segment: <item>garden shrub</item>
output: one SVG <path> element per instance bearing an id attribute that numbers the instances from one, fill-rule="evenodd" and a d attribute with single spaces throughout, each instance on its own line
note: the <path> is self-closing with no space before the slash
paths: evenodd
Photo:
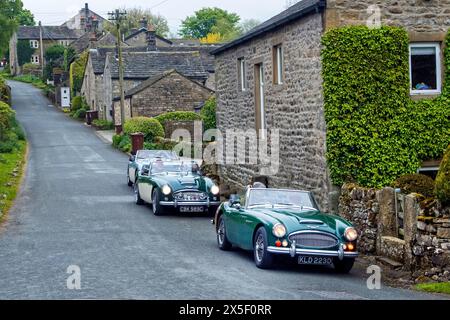
<path id="1" fill-rule="evenodd" d="M 92 125 L 99 129 L 100 130 L 110 130 L 114 128 L 114 125 L 112 121 L 105 120 L 101 119 L 96 119 L 92 121 Z"/>
<path id="2" fill-rule="evenodd" d="M 391 184 L 399 176 L 416 172 L 422 160 L 440 156 L 450 141 L 450 109 L 448 72 L 446 86 L 441 96 L 433 100 L 412 101 L 410 97 L 409 80 L 409 40 L 407 32 L 403 28 L 385 26 L 380 28 L 370 29 L 364 26 L 352 26 L 329 30 L 322 38 L 323 49 L 322 56 L 323 68 L 325 116 L 327 127 L 327 158 L 333 184 L 340 185 L 346 182 L 355 182 L 366 187 L 380 187 Z M 449 71 L 449 50 L 446 49 L 447 72 Z M 446 42 L 450 44 L 450 32 Z"/>
<path id="3" fill-rule="evenodd" d="M 160 122 L 154 118 L 142 117 L 135 117 L 130 119 L 126 120 L 123 128 L 125 134 L 129 135 L 130 134 L 139 132 L 144 134 L 145 142 L 153 142 L 156 137 L 164 137 L 164 129 Z"/>
<path id="4" fill-rule="evenodd" d="M 119 135 L 115 134 L 112 139 L 113 143 L 112 143 L 115 148 L 119 148 L 118 147 L 122 139 L 123 135 Z"/>
<path id="5" fill-rule="evenodd" d="M 407 193 L 417 193 L 422 195 L 426 197 L 432 197 L 434 193 L 434 189 L 435 185 L 434 181 L 431 177 L 421 174 L 408 174 L 400 177 L 394 182 L 393 186 L 396 188 L 400 188 L 402 192 Z"/>
<path id="6" fill-rule="evenodd" d="M 87 110 L 83 108 L 76 110 L 73 114 L 73 118 L 82 119 L 83 119 L 87 116 L 86 115 Z"/>
<path id="7" fill-rule="evenodd" d="M 25 75 L 31 75 L 33 76 L 41 70 L 39 65 L 30 63 L 25 63 L 22 67 L 22 74 Z"/>
<path id="8" fill-rule="evenodd" d="M 0 140 L 3 140 L 8 131 L 11 129 L 12 121 L 12 120 L 14 116 L 14 112 L 7 103 L 0 101 Z"/>
<path id="9" fill-rule="evenodd" d="M 120 142 L 119 143 L 117 147 L 122 151 L 125 152 L 130 152 L 132 148 L 131 141 L 130 137 L 127 135 L 123 135 Z"/>
<path id="10" fill-rule="evenodd" d="M 72 98 L 71 105 L 71 110 L 74 111 L 75 111 L 82 108 L 82 97 L 80 96 L 76 96 Z"/>
<path id="11" fill-rule="evenodd" d="M 201 110 L 200 114 L 202 118 L 204 126 L 204 130 L 215 129 L 216 127 L 216 98 L 217 97 L 213 96 L 211 98 L 207 100 L 205 104 Z"/>
<path id="12" fill-rule="evenodd" d="M 442 203 L 446 205 L 450 204 L 450 144 L 446 150 L 443 157 L 435 183 L 435 194 Z"/>
<path id="13" fill-rule="evenodd" d="M 165 129 L 165 125 L 166 121 L 191 121 L 202 120 L 202 118 L 200 114 L 190 111 L 177 111 L 173 112 L 168 112 L 155 117 L 155 119 L 159 121 Z"/>
<path id="14" fill-rule="evenodd" d="M 81 53 L 79 57 L 70 65 L 70 82 L 72 90 L 72 96 L 74 96 L 81 91 L 81 89 L 84 77 L 85 68 L 87 63 L 89 51 L 84 51 L 86 52 Z"/>

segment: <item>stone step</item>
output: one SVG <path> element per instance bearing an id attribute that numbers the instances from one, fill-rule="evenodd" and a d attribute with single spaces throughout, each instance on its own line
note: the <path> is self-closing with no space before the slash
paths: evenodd
<path id="1" fill-rule="evenodd" d="M 377 256 L 376 259 L 376 260 L 382 264 L 387 266 L 393 269 L 401 269 L 403 266 L 403 264 L 399 262 L 393 260 L 389 258 L 381 256 Z"/>

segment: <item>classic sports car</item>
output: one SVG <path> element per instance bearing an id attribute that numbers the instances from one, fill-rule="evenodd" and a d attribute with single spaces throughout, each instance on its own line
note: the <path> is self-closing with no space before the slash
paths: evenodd
<path id="1" fill-rule="evenodd" d="M 142 168 L 143 164 L 148 164 L 152 162 L 157 159 L 166 160 L 180 160 L 176 153 L 172 151 L 160 150 L 139 150 L 135 156 L 130 156 L 127 169 L 127 184 L 131 187 L 136 181 L 138 174 Z"/>
<path id="2" fill-rule="evenodd" d="M 228 250 L 233 246 L 239 247 L 245 250 L 253 250 L 255 265 L 260 268 L 270 268 L 275 255 L 285 255 L 297 260 L 298 264 L 323 265 L 334 265 L 337 272 L 348 273 L 352 268 L 357 254 L 357 233 L 350 223 L 337 216 L 321 213 L 311 193 L 306 191 L 273 189 L 269 189 L 262 187 L 248 187 L 242 203 L 239 195 L 232 195 L 229 202 L 223 203 L 217 211 L 215 219 L 218 247 L 223 250 Z"/>
<path id="3" fill-rule="evenodd" d="M 220 200 L 219 187 L 213 183 L 211 179 L 201 176 L 198 164 L 194 162 L 168 161 L 157 160 L 148 165 L 143 165 L 142 169 L 135 184 L 135 198 L 136 204 L 140 205 L 146 203 L 151 203 L 154 215 L 161 215 L 170 209 L 178 211 L 182 213 L 207 213 L 214 214 L 220 204 Z"/>

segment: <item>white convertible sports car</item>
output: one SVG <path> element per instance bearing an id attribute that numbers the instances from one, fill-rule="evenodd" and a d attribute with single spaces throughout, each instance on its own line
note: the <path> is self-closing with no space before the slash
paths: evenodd
<path id="1" fill-rule="evenodd" d="M 132 186 L 136 182 L 138 174 L 142 168 L 142 165 L 149 164 L 158 159 L 165 161 L 172 161 L 179 160 L 178 156 L 175 152 L 171 151 L 163 150 L 139 150 L 135 156 L 130 156 L 127 169 L 127 182 L 128 186 Z"/>

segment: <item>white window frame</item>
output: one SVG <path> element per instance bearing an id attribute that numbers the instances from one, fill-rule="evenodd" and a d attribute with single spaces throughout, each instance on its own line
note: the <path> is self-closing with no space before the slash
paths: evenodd
<path id="1" fill-rule="evenodd" d="M 411 43 L 409 46 L 409 65 L 410 87 L 410 91 L 411 95 L 432 95 L 441 94 L 442 90 L 442 75 L 441 52 L 441 47 L 440 43 L 432 42 L 428 43 Z M 431 47 L 435 48 L 436 52 L 436 74 L 437 80 L 436 78 L 437 89 L 427 90 L 417 90 L 413 89 L 412 76 L 412 48 L 425 48 L 427 47 Z"/>
<path id="2" fill-rule="evenodd" d="M 36 49 L 40 48 L 39 47 L 39 43 L 38 40 L 30 40 L 30 47 Z"/>
<path id="3" fill-rule="evenodd" d="M 283 57 L 283 46 L 280 44 L 275 47 L 276 53 L 276 64 L 277 80 L 276 84 L 280 85 L 283 84 L 283 62 L 284 64 Z"/>
<path id="4" fill-rule="evenodd" d="M 245 58 L 242 57 L 238 59 L 239 67 L 239 71 L 240 87 L 240 91 L 244 92 L 247 90 L 246 73 L 246 65 Z"/>
<path id="5" fill-rule="evenodd" d="M 32 55 L 31 59 L 31 63 L 34 64 L 40 64 L 39 59 L 39 55 Z"/>

